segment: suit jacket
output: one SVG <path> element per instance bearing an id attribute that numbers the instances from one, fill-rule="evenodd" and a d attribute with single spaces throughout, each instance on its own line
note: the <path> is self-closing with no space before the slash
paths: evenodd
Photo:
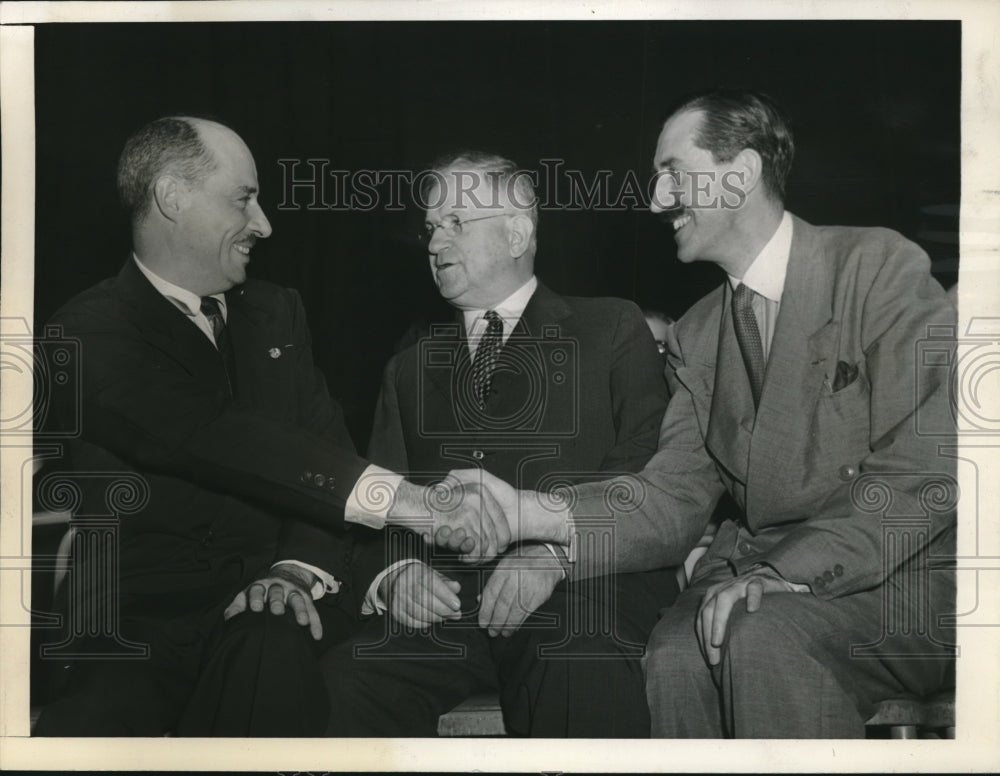
<path id="1" fill-rule="evenodd" d="M 330 532 L 342 529 L 344 500 L 366 464 L 356 456 L 338 406 L 329 398 L 324 380 L 313 364 L 305 315 L 297 292 L 253 279 L 227 293 L 228 329 L 235 353 L 236 395 L 232 398 L 219 351 L 187 317 L 153 288 L 130 258 L 117 277 L 104 281 L 70 301 L 52 318 L 67 337 L 79 340 L 81 364 L 80 409 L 68 401 L 56 408 L 65 422 L 69 413 L 80 411 L 81 435 L 68 448 L 82 487 L 81 514 L 100 514 L 107 482 L 93 473 L 139 473 L 148 485 L 148 502 L 122 518 L 119 526 L 120 596 L 124 608 L 158 594 L 167 597 L 182 591 L 212 597 L 220 589 L 237 588 L 277 559 L 294 558 L 328 570 L 343 581 L 350 581 L 348 546 Z"/>
<path id="2" fill-rule="evenodd" d="M 501 351 L 484 411 L 480 411 L 472 398 L 469 348 L 462 322 L 433 329 L 430 336 L 396 355 L 386 367 L 368 455 L 373 462 L 425 482 L 440 480 L 453 468 L 481 467 L 519 488 L 546 490 L 558 485 L 607 477 L 610 472 L 637 472 L 656 449 L 657 431 L 667 400 L 662 363 L 640 311 L 630 302 L 609 298 L 579 298 L 558 296 L 540 283 Z M 398 558 L 388 555 L 381 567 Z"/>
<path id="3" fill-rule="evenodd" d="M 956 314 L 942 289 L 929 273 L 929 260 L 919 248 L 893 231 L 879 228 L 814 227 L 794 217 L 790 260 L 759 406 L 755 415 L 748 381 L 733 328 L 728 282 L 698 302 L 676 325 L 677 342 L 667 374 L 673 394 L 661 428 L 659 450 L 639 476 L 643 501 L 635 500 L 617 516 L 615 556 L 619 569 L 645 569 L 679 562 L 701 534 L 715 502 L 727 490 L 744 513 L 741 520 L 723 522 L 706 557 L 727 559 L 737 574 L 762 561 L 791 581 L 808 584 L 821 597 L 838 597 L 876 586 L 901 562 L 935 546 L 946 555 L 955 530 L 954 458 L 947 450 L 955 445 L 954 423 L 949 414 L 947 372 L 918 357 L 924 343 L 931 342 L 939 355 L 953 346 Z M 892 518 L 908 517 L 922 526 L 905 547 L 888 548 L 883 535 Z M 575 516 L 605 512 L 602 487 L 580 486 Z M 598 571 L 606 560 L 590 558 Z M 934 433 L 918 433 L 918 424 Z"/>

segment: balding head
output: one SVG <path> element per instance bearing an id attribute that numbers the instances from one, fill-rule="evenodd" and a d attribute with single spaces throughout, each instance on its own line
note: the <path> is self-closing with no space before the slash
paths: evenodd
<path id="1" fill-rule="evenodd" d="M 218 162 L 206 146 L 203 135 L 207 131 L 233 132 L 218 122 L 192 117 L 179 116 L 160 118 L 144 126 L 130 137 L 126 143 L 118 163 L 117 180 L 119 198 L 133 223 L 141 222 L 149 212 L 153 195 L 153 184 L 161 175 L 172 174 L 191 184 L 199 183 L 217 168 Z"/>

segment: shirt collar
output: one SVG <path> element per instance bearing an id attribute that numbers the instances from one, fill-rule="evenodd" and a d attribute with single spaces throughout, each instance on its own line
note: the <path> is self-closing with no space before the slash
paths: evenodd
<path id="1" fill-rule="evenodd" d="M 172 302 L 183 312 L 190 317 L 196 317 L 200 314 L 201 299 L 198 295 L 163 278 L 144 265 L 137 255 L 133 252 L 132 256 L 138 268 L 155 289 L 163 296 Z M 227 311 L 225 295 L 220 293 L 210 295 L 219 302 L 223 318 L 227 319 Z"/>
<path id="2" fill-rule="evenodd" d="M 792 238 L 792 221 L 790 213 L 785 211 L 776 230 L 749 267 L 742 278 L 735 278 L 730 275 L 729 279 L 732 289 L 742 283 L 758 294 L 772 301 L 779 302 L 782 295 L 790 254 Z"/>
<path id="3" fill-rule="evenodd" d="M 505 333 L 511 331 L 521 317 L 527 305 L 538 286 L 537 276 L 533 275 L 528 281 L 495 307 L 493 309 L 504 319 Z M 486 310 L 467 310 L 463 311 L 465 327 L 466 332 L 471 332 L 476 322 L 484 317 Z"/>

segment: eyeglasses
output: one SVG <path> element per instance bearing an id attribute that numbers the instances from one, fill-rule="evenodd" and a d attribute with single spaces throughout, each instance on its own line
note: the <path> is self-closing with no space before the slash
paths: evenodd
<path id="1" fill-rule="evenodd" d="M 445 216 L 437 224 L 425 223 L 423 230 L 417 235 L 420 242 L 425 245 L 429 243 L 433 237 L 435 230 L 440 228 L 447 237 L 455 237 L 463 232 L 463 224 L 511 215 L 508 213 L 500 213 L 480 217 L 461 219 L 452 214 Z"/>

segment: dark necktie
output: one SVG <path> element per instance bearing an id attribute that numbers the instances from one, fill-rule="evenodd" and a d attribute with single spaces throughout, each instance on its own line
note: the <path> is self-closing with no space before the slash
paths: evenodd
<path id="1" fill-rule="evenodd" d="M 753 291 L 741 282 L 734 291 L 732 299 L 732 309 L 735 331 L 744 363 L 750 382 L 755 408 L 758 407 L 762 390 L 765 368 L 764 354 L 761 336 L 752 307 Z"/>
<path id="2" fill-rule="evenodd" d="M 217 348 L 222 359 L 223 365 L 226 372 L 231 396 L 235 395 L 235 356 L 225 320 L 222 314 L 219 301 L 213 297 L 202 297 L 200 309 L 210 323 Z"/>
<path id="3" fill-rule="evenodd" d="M 472 368 L 473 391 L 480 408 L 484 408 L 490 391 L 492 377 L 502 343 L 503 323 L 499 315 L 491 309 L 485 315 L 488 325 L 484 334 L 480 340 L 477 348 Z"/>

